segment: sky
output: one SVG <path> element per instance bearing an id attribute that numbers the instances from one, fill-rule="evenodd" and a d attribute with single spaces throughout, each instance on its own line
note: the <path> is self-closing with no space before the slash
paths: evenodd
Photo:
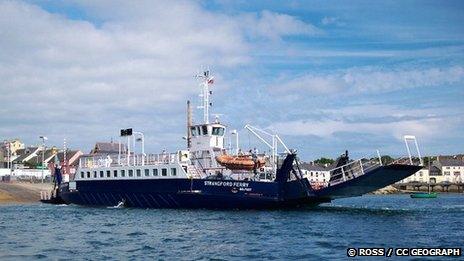
<path id="1" fill-rule="evenodd" d="M 158 153 L 165 148 L 172 151 L 185 148 L 186 99 L 198 106 L 200 88 L 194 76 L 203 68 L 209 68 L 215 76 L 212 110 L 229 129 L 239 129 L 240 144 L 245 150 L 258 143 L 243 127 L 248 124 L 279 134 L 288 146 L 297 150 L 302 159 L 310 160 L 322 157 L 336 157 L 348 149 L 353 157 L 374 156 L 377 149 L 383 154 L 398 156 L 407 154 L 401 137 L 408 133 L 417 137 L 422 154 L 428 155 L 464 153 L 464 1 L 155 1 L 0 1 L 0 139 L 21 138 L 28 146 L 39 143 L 39 135 L 47 135 L 49 144 L 61 146 L 65 137 L 69 147 L 89 151 L 96 141 L 118 140 L 119 129 L 130 127 L 145 134 L 146 151 Z M 195 110 L 194 121 L 201 122 L 201 111 Z"/>

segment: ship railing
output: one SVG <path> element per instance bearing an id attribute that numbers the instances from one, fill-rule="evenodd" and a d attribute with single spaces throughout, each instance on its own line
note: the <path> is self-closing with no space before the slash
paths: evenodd
<path id="1" fill-rule="evenodd" d="M 363 175 L 368 172 L 382 165 L 378 159 L 367 160 L 365 159 L 357 159 L 359 160 L 352 161 L 344 165 L 335 168 L 329 171 L 332 181 L 330 181 L 330 185 L 335 185 L 358 177 Z"/>
<path id="2" fill-rule="evenodd" d="M 161 153 L 159 154 L 143 154 L 121 155 L 113 154 L 94 156 L 84 156 L 79 159 L 79 168 L 100 168 L 107 167 L 130 166 L 138 166 L 151 165 L 168 164 L 179 163 L 179 157 L 178 153 Z"/>

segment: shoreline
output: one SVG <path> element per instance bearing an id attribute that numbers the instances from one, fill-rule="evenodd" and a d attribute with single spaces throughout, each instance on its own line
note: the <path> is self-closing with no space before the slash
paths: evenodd
<path id="1" fill-rule="evenodd" d="M 47 190 L 52 190 L 52 184 L 46 183 L 37 183 L 15 182 L 0 182 L 0 205 L 19 203 L 31 203 L 40 202 L 40 191 Z"/>

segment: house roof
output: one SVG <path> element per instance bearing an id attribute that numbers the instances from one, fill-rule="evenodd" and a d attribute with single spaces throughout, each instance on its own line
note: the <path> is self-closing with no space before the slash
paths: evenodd
<path id="1" fill-rule="evenodd" d="M 118 153 L 119 151 L 119 143 L 109 142 L 97 142 L 94 147 L 91 151 L 90 154 L 109 153 Z M 125 150 L 125 145 L 123 144 L 121 144 L 121 149 L 124 150 Z"/>
<path id="2" fill-rule="evenodd" d="M 72 158 L 77 154 L 80 153 L 82 154 L 83 153 L 79 150 L 67 150 L 66 153 L 66 157 L 68 161 Z M 56 155 L 61 163 L 64 159 L 64 153 L 65 152 L 61 151 Z M 69 162 L 70 165 L 73 165 L 74 162 Z"/>
<path id="3" fill-rule="evenodd" d="M 53 161 L 54 157 L 53 156 L 57 153 L 53 153 L 56 152 L 52 149 L 47 149 L 44 154 L 44 161 L 47 163 L 51 161 Z M 40 151 L 37 155 L 26 161 L 29 162 L 27 163 L 34 164 L 41 163 L 42 161 L 42 152 Z"/>
<path id="4" fill-rule="evenodd" d="M 327 171 L 330 169 L 328 169 L 323 166 L 316 164 L 305 163 L 301 163 L 300 168 L 303 169 L 310 171 Z"/>
<path id="5" fill-rule="evenodd" d="M 13 162 L 20 163 L 22 162 L 32 154 L 36 152 L 39 148 L 37 147 L 29 147 L 23 150 L 25 151 L 19 157 L 14 160 L 13 161 Z"/>
<path id="6" fill-rule="evenodd" d="M 458 158 L 447 158 L 449 157 L 442 159 L 440 157 L 440 164 L 443 166 L 464 166 L 464 161 Z"/>

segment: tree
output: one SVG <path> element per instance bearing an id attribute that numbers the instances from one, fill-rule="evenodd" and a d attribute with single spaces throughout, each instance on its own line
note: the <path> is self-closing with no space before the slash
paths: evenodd
<path id="1" fill-rule="evenodd" d="M 327 165 L 325 164 L 329 165 L 334 163 L 334 160 L 330 158 L 321 157 L 321 158 L 314 161 L 315 164 Z"/>
<path id="2" fill-rule="evenodd" d="M 394 160 L 391 156 L 387 155 L 383 155 L 381 156 L 382 164 L 389 164 L 393 162 Z"/>

